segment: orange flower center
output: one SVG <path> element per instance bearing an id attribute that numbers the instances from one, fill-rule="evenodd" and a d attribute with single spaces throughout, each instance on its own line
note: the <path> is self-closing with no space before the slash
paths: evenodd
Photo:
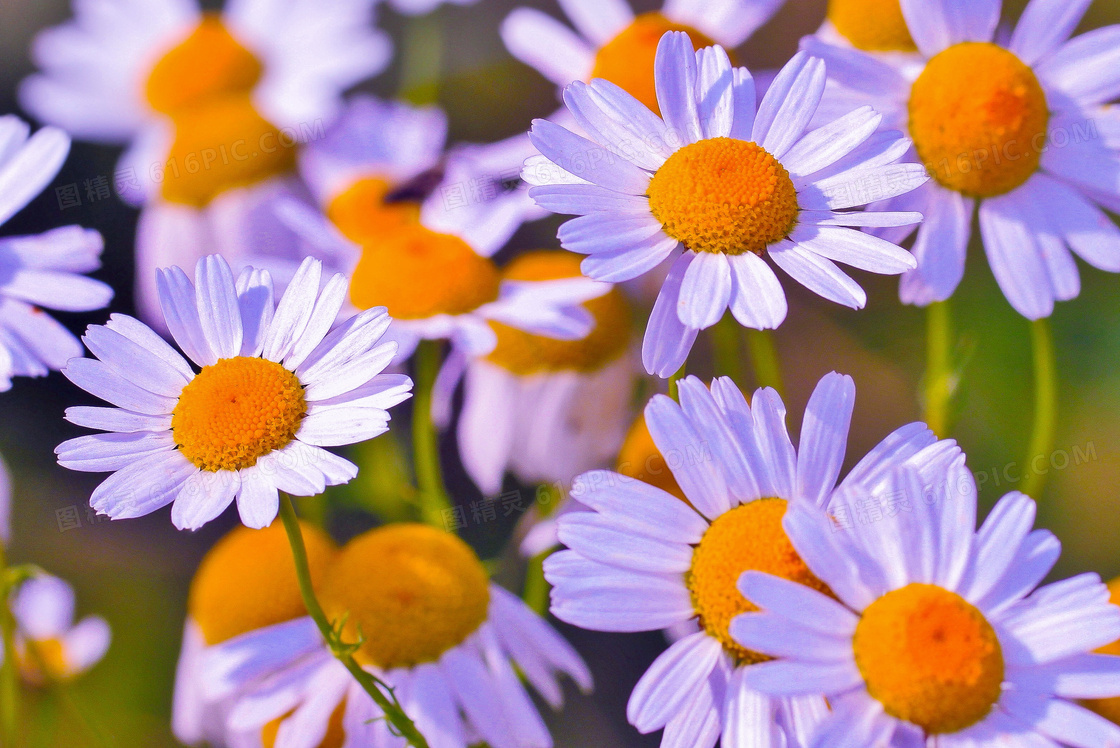
<path id="1" fill-rule="evenodd" d="M 239 635 L 306 615 L 286 534 L 279 522 L 259 530 L 239 526 L 220 540 L 204 557 L 192 581 L 188 604 L 189 615 L 201 629 L 206 645 L 215 645 Z M 329 564 L 338 551 L 330 537 L 314 526 L 300 522 L 314 586 L 318 587 Z"/>
<path id="2" fill-rule="evenodd" d="M 795 187 L 785 168 L 763 148 L 752 142 L 722 137 L 703 140 L 676 151 L 654 174 L 648 189 L 651 212 L 663 225 L 665 232 L 692 250 L 726 254 L 763 253 L 766 247 L 787 237 L 796 225 L 799 209 Z"/>
<path id="3" fill-rule="evenodd" d="M 240 470 L 255 465 L 259 458 L 290 443 L 294 439 L 307 409 L 303 388 L 296 376 L 279 364 L 261 358 L 238 357 L 221 360 L 205 368 L 183 389 L 173 413 L 172 429 L 175 442 L 185 457 L 205 471 Z"/>
<path id="4" fill-rule="evenodd" d="M 963 43 L 949 48 L 932 59 L 913 85 L 909 104 L 910 132 L 919 155 L 935 179 L 944 187 L 974 197 L 993 197 L 1015 190 L 1037 171 L 1048 131 L 1049 113 L 1045 94 L 1034 72 L 1011 52 L 990 43 Z"/>
<path id="5" fill-rule="evenodd" d="M 350 642 L 365 637 L 355 657 L 362 663 L 390 669 L 437 661 L 443 653 L 460 644 L 487 619 L 489 600 L 489 580 L 485 569 L 471 548 L 456 536 L 425 525 L 402 523 L 384 526 L 357 537 L 343 548 L 324 582 L 320 599 L 329 619 L 346 621 L 343 638 Z"/>
<path id="6" fill-rule="evenodd" d="M 539 373 L 566 371 L 591 372 L 599 370 L 620 357 L 626 350 L 630 337 L 630 307 L 621 291 L 613 289 L 606 294 L 586 302 L 583 307 L 593 316 L 595 325 L 588 335 L 578 340 L 560 340 L 532 334 L 497 322 L 490 322 L 498 337 L 497 348 L 487 357 L 490 361 L 516 374 L 526 376 Z M 520 255 L 503 272 L 504 279 L 522 281 L 541 281 L 580 277 L 580 259 L 571 253 L 556 251 L 539 251 Z"/>
<path id="7" fill-rule="evenodd" d="M 328 217 L 345 237 L 360 245 L 372 244 L 382 240 L 390 232 L 419 220 L 420 206 L 414 201 L 385 202 L 393 188 L 388 181 L 374 176 L 358 180 L 330 201 L 326 211 Z"/>
<path id="8" fill-rule="evenodd" d="M 498 298 L 500 273 L 492 261 L 479 255 L 462 239 L 452 235 L 436 233 L 418 224 L 409 224 L 363 247 L 361 258 L 352 275 L 350 293 L 352 304 L 362 309 L 383 305 L 395 319 L 425 319 L 441 314 L 455 315 L 467 313 Z"/>
<path id="9" fill-rule="evenodd" d="M 900 0 L 829 0 L 828 17 L 839 32 L 857 49 L 874 52 L 917 52 L 917 47 L 911 35 L 901 9 Z"/>
<path id="10" fill-rule="evenodd" d="M 596 55 L 591 78 L 605 79 L 621 87 L 652 111 L 660 115 L 660 110 L 656 98 L 654 75 L 656 51 L 662 36 L 669 31 L 681 31 L 689 34 L 695 49 L 711 46 L 716 42 L 694 28 L 673 22 L 660 13 L 652 12 L 638 15 L 632 23 L 599 49 Z"/>
<path id="11" fill-rule="evenodd" d="M 144 86 L 147 100 L 153 109 L 169 116 L 174 126 L 174 139 L 166 164 L 161 164 L 163 197 L 171 202 L 203 207 L 224 191 L 250 185 L 294 168 L 294 136 L 283 133 L 258 113 L 252 102 L 252 92 L 262 77 L 264 65 L 229 32 L 217 14 L 208 13 L 188 36 L 164 54 L 154 66 Z"/>
<path id="12" fill-rule="evenodd" d="M 692 563 L 686 579 L 700 623 L 707 633 L 720 641 L 724 648 L 740 664 L 755 664 L 771 658 L 741 646 L 729 634 L 729 623 L 738 614 L 759 610 L 756 606 L 741 595 L 737 587 L 738 580 L 745 571 L 753 570 L 771 574 L 811 587 L 827 594 L 832 594 L 827 586 L 813 575 L 793 547 L 781 525 L 787 506 L 786 499 L 764 498 L 740 506 L 718 517 L 707 530 L 694 552 Z"/>
<path id="13" fill-rule="evenodd" d="M 855 633 L 853 643 L 856 661 L 871 696 L 878 700 L 890 715 L 918 726 L 931 735 L 958 732 L 984 720 L 1000 697 L 1004 674 L 1002 650 L 994 629 L 979 610 L 955 593 L 933 585 L 913 584 L 882 596 L 865 610 Z"/>

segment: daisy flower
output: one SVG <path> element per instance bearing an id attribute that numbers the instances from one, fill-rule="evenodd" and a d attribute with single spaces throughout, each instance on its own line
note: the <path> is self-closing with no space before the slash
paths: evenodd
<path id="1" fill-rule="evenodd" d="M 109 0 L 97 3 L 74 2 L 74 19 L 38 35 L 32 53 L 41 71 L 23 82 L 20 93 L 23 106 L 41 120 L 61 127 L 80 139 L 127 146 L 115 173 L 117 191 L 128 203 L 144 206 L 137 234 L 138 302 L 146 320 L 161 320 L 153 278 L 156 267 L 193 265 L 205 248 L 233 258 L 243 255 L 245 243 L 260 232 L 279 242 L 269 211 L 261 208 L 272 196 L 297 190 L 294 172 L 297 144 L 317 138 L 340 107 L 342 91 L 384 68 L 389 58 L 389 39 L 371 26 L 375 0 L 339 0 L 328 3 L 306 0 L 228 0 L 221 12 L 204 11 L 196 0 Z"/>
<path id="2" fill-rule="evenodd" d="M 767 658 L 734 642 L 727 628 L 733 617 L 756 607 L 736 591 L 735 583 L 745 570 L 764 570 L 805 586 L 825 590 L 824 584 L 795 552 L 781 527 L 784 514 L 796 505 L 824 506 L 836 492 L 863 492 L 880 481 L 893 465 L 909 460 L 925 464 L 943 447 L 923 424 L 909 424 L 887 437 L 836 486 L 844 456 L 855 394 L 852 379 L 833 373 L 821 380 L 807 405 L 799 447 L 795 449 L 786 431 L 784 403 L 773 389 L 758 389 L 750 404 L 729 378 L 716 379 L 709 389 L 695 376 L 680 381 L 680 405 L 664 395 L 655 396 L 645 408 L 645 423 L 688 502 L 650 484 L 615 473 L 595 472 L 582 476 L 571 494 L 590 510 L 570 512 L 559 519 L 559 539 L 568 547 L 545 561 L 545 577 L 552 585 L 552 613 L 563 621 L 595 631 L 635 632 L 695 625 L 695 632 L 677 641 L 652 664 L 633 691 L 626 712 L 631 723 L 643 734 L 665 728 L 662 745 L 712 747 L 721 736 L 726 746 L 806 746 L 815 724 L 828 712 L 822 697 L 772 698 L 746 685 L 745 675 Z"/>
<path id="3" fill-rule="evenodd" d="M 21 675 L 27 682 L 40 685 L 50 682 L 70 680 L 90 669 L 102 659 L 109 647 L 111 634 L 107 621 L 98 616 L 89 616 L 74 624 L 75 597 L 73 589 L 66 581 L 50 575 L 41 575 L 32 578 L 22 584 L 13 599 L 11 610 L 16 622 L 16 652 Z"/>
<path id="4" fill-rule="evenodd" d="M 895 245 L 849 227 L 908 224 L 920 221 L 920 214 L 846 210 L 913 190 L 928 178 L 918 164 L 893 164 L 908 149 L 908 142 L 892 134 L 875 136 L 881 119 L 869 106 L 807 133 L 825 86 L 825 63 L 801 52 L 780 72 L 756 111 L 753 79 L 744 68 L 734 68 L 720 46 L 694 51 L 686 33 L 668 32 L 658 47 L 656 82 L 663 120 L 609 81 L 573 82 L 565 91 L 565 103 L 587 138 L 546 120 L 535 121 L 530 136 L 543 156 L 526 164 L 525 179 L 536 186 L 529 192 L 540 206 L 555 212 L 580 215 L 562 226 L 559 235 L 563 247 L 588 256 L 581 267 L 588 277 L 612 283 L 632 279 L 675 257 L 646 328 L 642 359 L 648 371 L 666 378 L 683 364 L 699 330 L 715 325 L 729 308 L 740 324 L 759 329 L 775 328 L 785 319 L 786 297 L 765 256 L 810 290 L 853 309 L 865 306 L 866 294 L 833 260 L 876 273 L 897 274 L 915 266 L 913 256 Z"/>
<path id="5" fill-rule="evenodd" d="M 238 745 L 240 740 L 260 740 L 260 731 L 238 736 L 227 733 L 226 717 L 236 697 L 219 701 L 207 701 L 203 694 L 202 667 L 208 648 L 260 629 L 306 616 L 286 533 L 280 524 L 276 523 L 258 531 L 240 525 L 220 540 L 204 557 L 191 583 L 186 624 L 176 674 L 173 703 L 172 728 L 177 740 L 186 744 Z M 327 566 L 337 554 L 337 548 L 327 535 L 312 525 L 300 523 L 314 587 L 319 587 Z"/>
<path id="6" fill-rule="evenodd" d="M 523 188 L 506 191 L 502 180 L 518 178 L 527 139 L 523 136 L 485 146 L 463 146 L 443 154 L 446 122 L 440 111 L 359 97 L 324 140 L 310 144 L 301 158 L 301 168 L 315 198 L 314 203 L 285 198 L 274 205 L 277 216 L 305 242 L 300 257 L 309 249 L 331 269 L 349 277 L 348 303 L 355 310 L 384 305 L 394 320 L 388 336 L 399 343 L 398 362 L 409 357 L 422 339 L 450 339 L 453 347 L 439 382 L 440 420 L 446 420 L 450 396 L 468 361 L 489 354 L 499 342 L 492 322 L 530 333 L 568 340 L 586 336 L 594 321 L 581 304 L 610 290 L 610 286 L 580 278 L 529 280 L 505 278 L 491 258 L 537 210 Z M 295 262 L 263 246 L 253 260 L 276 270 L 279 277 L 286 277 Z"/>
<path id="7" fill-rule="evenodd" d="M 401 705 L 433 748 L 462 748 L 482 741 L 494 748 L 545 748 L 551 745 L 549 733 L 522 683 L 521 676 L 555 709 L 563 703 L 558 674 L 567 674 L 585 691 L 592 685 L 587 668 L 571 646 L 516 597 L 488 580 L 487 572 L 474 552 L 458 537 L 426 525 L 394 524 L 368 532 L 347 543 L 326 573 L 318 597 L 330 619 L 344 622 L 343 635 L 346 641 L 361 641 L 354 659 L 391 686 Z M 217 699 L 238 691 L 242 693 L 229 715 L 229 727 L 235 730 L 270 728 L 277 748 L 319 745 L 327 737 L 329 745 L 358 745 L 385 748 L 399 745 L 376 704 L 330 652 L 310 618 L 302 618 L 239 637 L 213 649 L 205 661 L 206 689 Z"/>
<path id="8" fill-rule="evenodd" d="M 1006 43 L 994 42 L 1001 11 L 1000 0 L 979 0 L 965 4 L 943 0 L 903 0 L 901 10 L 919 55 L 902 57 L 877 55 L 812 39 L 803 42 L 803 49 L 826 60 L 833 84 L 825 101 L 834 112 L 871 103 L 884 117 L 883 127 L 906 129 L 933 180 L 916 192 L 892 198 L 877 208 L 920 211 L 926 216 L 913 245 L 918 267 L 901 279 L 901 300 L 920 306 L 950 298 L 963 276 L 973 217 L 978 208 L 980 232 L 991 270 L 1012 307 L 1029 319 L 1048 318 L 1057 302 L 1077 297 L 1081 283 L 1073 254 L 1100 270 L 1120 273 L 1120 231 L 1102 209 L 1120 211 L 1120 139 L 1116 138 L 1116 111 L 1104 106 L 1120 97 L 1120 76 L 1111 62 L 1120 50 L 1120 26 L 1107 27 L 1069 39 L 1091 1 L 1032 0 Z M 913 229 L 888 229 L 875 233 L 894 242 L 903 240 Z"/>
<path id="9" fill-rule="evenodd" d="M 626 0 L 560 0 L 560 6 L 575 27 L 576 31 L 538 10 L 519 7 L 507 17 L 501 28 L 502 37 L 510 53 L 562 88 L 573 82 L 601 78 L 616 84 L 654 112 L 659 112 L 654 83 L 655 56 L 659 41 L 667 31 L 686 32 L 697 48 L 718 44 L 729 50 L 740 46 L 780 8 L 782 0 L 666 0 L 661 10 L 635 16 Z"/>
<path id="10" fill-rule="evenodd" d="M 944 473 L 926 477 L 904 465 L 876 497 L 896 507 L 842 527 L 832 510 L 804 506 L 788 512 L 783 524 L 789 539 L 824 586 L 813 590 L 754 570 L 743 575 L 738 588 L 764 611 L 737 616 L 729 628 L 736 643 L 779 658 L 749 670 L 745 683 L 778 699 L 823 692 L 833 708 L 814 738 L 813 746 L 927 746 L 931 748 L 1018 746 L 1120 746 L 1120 728 L 1074 703 L 1073 699 L 1120 695 L 1120 658 L 1090 653 L 1120 636 L 1120 608 L 1110 604 L 1108 590 L 1095 573 L 1037 587 L 1059 557 L 1060 544 L 1047 530 L 1033 530 L 1035 504 L 1019 492 L 1005 495 L 976 532 L 976 486 L 959 453 Z"/>
<path id="11" fill-rule="evenodd" d="M 81 344 L 69 331 L 47 314 L 42 313 L 42 308 L 71 312 L 84 312 L 102 308 L 113 298 L 111 287 L 81 275 L 99 269 L 103 240 L 98 232 L 71 225 L 34 235 L 0 237 L 0 391 L 10 390 L 14 376 L 40 377 L 62 367 L 70 358 L 82 355 Z M 27 124 L 13 115 L 0 116 L 0 227 L 36 197 L 57 175 L 70 150 L 70 138 L 55 127 L 46 127 L 31 135 Z"/>
<path id="12" fill-rule="evenodd" d="M 468 362 L 464 379 L 464 400 L 458 424 L 458 442 L 464 467 L 485 495 L 497 495 L 507 469 L 525 483 L 559 483 L 567 486 L 578 473 L 608 464 L 616 455 L 625 433 L 637 373 L 630 347 L 631 306 L 620 289 L 615 288 L 583 305 L 595 321 L 592 330 L 580 340 L 560 340 L 529 333 L 502 323 L 491 323 L 498 339 L 493 352 Z M 502 270 L 503 279 L 533 281 L 580 277 L 579 261 L 568 252 L 543 250 L 520 255 Z"/>
<path id="13" fill-rule="evenodd" d="M 267 527 L 278 513 L 278 490 L 307 497 L 355 478 L 357 466 L 323 448 L 368 440 L 388 430 L 388 409 L 410 396 L 411 382 L 406 376 L 381 374 L 396 352 L 395 343 L 378 343 L 390 323 L 384 308 L 373 308 L 335 327 L 347 287 L 344 277 L 331 277 L 320 292 L 321 263 L 308 257 L 277 304 L 269 274 L 247 268 L 236 281 L 224 259 L 213 255 L 198 262 L 194 285 L 178 266 L 159 271 L 159 291 L 168 329 L 199 372 L 148 327 L 127 315 L 112 315 L 106 326 L 90 325 L 83 340 L 97 359 L 72 359 L 63 372 L 77 386 L 117 407 L 113 408 L 68 408 L 66 418 L 77 425 L 111 432 L 68 440 L 55 449 L 61 466 L 86 472 L 114 472 L 91 495 L 92 508 L 115 519 L 143 516 L 173 503 L 172 522 L 180 529 L 196 529 L 218 516 L 236 499 L 242 521 L 249 527 Z"/>

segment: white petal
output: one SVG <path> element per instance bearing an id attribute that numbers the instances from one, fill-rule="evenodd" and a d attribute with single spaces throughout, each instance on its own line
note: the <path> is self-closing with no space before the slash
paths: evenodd
<path id="1" fill-rule="evenodd" d="M 829 260 L 790 242 L 784 242 L 772 248 L 769 253 L 774 262 L 796 280 L 810 290 L 827 299 L 851 308 L 860 309 L 866 305 L 866 294 L 860 286 Z"/>
<path id="2" fill-rule="evenodd" d="M 658 104 L 663 118 L 669 129 L 676 137 L 678 147 L 696 142 L 704 137 L 697 107 L 696 96 L 698 71 L 696 57 L 692 43 L 686 32 L 666 32 L 659 42 L 655 60 L 655 85 Z"/>
<path id="3" fill-rule="evenodd" d="M 917 269 L 906 275 L 901 282 L 902 302 L 922 305 L 948 299 L 956 289 L 963 277 L 967 250 L 971 232 L 975 201 L 954 191 L 934 188 L 928 191 L 931 201 L 925 213 L 925 220 L 919 228 L 913 248 L 913 254 L 918 264 Z"/>
<path id="4" fill-rule="evenodd" d="M 95 489 L 90 498 L 90 504 L 93 509 L 114 519 L 135 518 L 149 514 L 172 502 L 188 478 L 199 471 L 176 450 L 152 455 L 130 465 L 112 474 Z"/>
<path id="5" fill-rule="evenodd" d="M 1051 53 L 1068 40 L 1093 0 L 1032 0 L 1026 7 L 1015 29 L 1009 47 L 1024 64 L 1031 66 Z"/>
<path id="6" fill-rule="evenodd" d="M 712 519 L 722 514 L 727 504 L 728 489 L 724 476 L 715 463 L 710 446 L 706 444 L 686 418 L 679 405 L 666 396 L 657 395 L 646 406 L 645 417 L 651 436 L 684 493 L 700 513 Z"/>
<path id="7" fill-rule="evenodd" d="M 240 474 L 234 471 L 224 471 L 218 472 L 198 471 L 187 480 L 176 497 L 172 511 L 172 522 L 177 528 L 185 530 L 195 530 L 219 516 L 233 501 L 241 486 Z"/>
<path id="8" fill-rule="evenodd" d="M 698 104 L 698 113 L 703 133 L 705 138 L 729 137 L 732 131 L 735 112 L 734 88 L 735 78 L 729 57 L 722 47 L 716 46 L 701 49 L 696 53 L 698 68 L 697 90 L 700 97 Z"/>
<path id="9" fill-rule="evenodd" d="M 701 684 L 710 674 L 722 652 L 721 644 L 705 632 L 699 632 L 677 642 L 657 658 L 635 686 L 627 705 L 627 718 L 641 733 L 648 733 L 664 727 L 677 711 L 685 706 Z"/>
<path id="10" fill-rule="evenodd" d="M 822 257 L 870 272 L 893 275 L 900 274 L 916 267 L 916 260 L 912 254 L 894 244 L 867 233 L 841 227 L 799 226 L 789 238 L 801 247 Z"/>
<path id="11" fill-rule="evenodd" d="M 823 93 L 827 76 L 824 61 L 799 51 L 781 70 L 760 104 L 754 127 L 753 140 L 780 162 L 793 146 L 802 136 L 816 112 Z"/>
<path id="12" fill-rule="evenodd" d="M 714 325 L 722 318 L 728 306 L 732 290 L 732 277 L 727 258 L 723 253 L 699 252 L 687 268 L 682 283 L 677 306 L 678 317 L 682 324 L 691 329 L 705 329 Z"/>
<path id="13" fill-rule="evenodd" d="M 733 284 L 729 306 L 734 318 L 746 327 L 763 330 L 777 328 L 785 319 L 788 309 L 787 301 L 781 285 L 772 269 L 758 256 L 751 252 L 728 257 Z"/>
<path id="14" fill-rule="evenodd" d="M 242 523 L 247 527 L 258 529 L 268 527 L 275 519 L 279 510 L 279 498 L 277 490 L 270 479 L 261 471 L 253 468 L 240 471 L 241 487 L 237 497 L 237 506 Z"/>
<path id="15" fill-rule="evenodd" d="M 679 256 L 672 266 L 659 293 L 647 325 L 642 348 L 642 359 L 647 372 L 663 378 L 668 378 L 682 366 L 686 359 L 698 333 L 696 329 L 686 327 L 680 322 L 677 310 L 683 278 L 695 254 L 687 251 Z"/>
<path id="16" fill-rule="evenodd" d="M 506 47 L 513 56 L 534 68 L 555 84 L 563 86 L 573 81 L 587 78 L 594 67 L 594 54 L 592 49 L 566 26 L 553 18 L 537 10 L 528 8 L 517 8 L 507 16 L 501 25 L 501 36 Z"/>
<path id="17" fill-rule="evenodd" d="M 882 122 L 882 116 L 870 107 L 866 106 L 810 132 L 796 142 L 782 160 L 783 166 L 794 176 L 807 176 L 835 163 L 868 140 Z"/>
<path id="18" fill-rule="evenodd" d="M 319 290 L 322 267 L 321 262 L 312 258 L 307 258 L 302 263 L 281 298 L 272 321 L 265 334 L 263 356 L 269 360 L 276 362 L 284 360 L 305 330 L 313 313 Z"/>
<path id="19" fill-rule="evenodd" d="M 649 174 L 630 162 L 614 154 L 606 147 L 575 134 L 565 128 L 546 120 L 534 120 L 530 134 L 531 141 L 544 156 L 567 172 L 608 189 L 631 195 L 643 195 L 647 190 L 650 178 Z"/>
<path id="20" fill-rule="evenodd" d="M 1028 217 L 1022 214 L 1012 194 L 984 201 L 980 207 L 980 223 L 989 264 L 1001 289 L 1014 309 L 1029 319 L 1047 318 L 1053 311 L 1055 298 L 1041 252 Z"/>
<path id="21" fill-rule="evenodd" d="M 963 42 L 991 42 L 999 20 L 1002 0 L 971 0 L 964 2 L 953 0 L 901 0 L 902 10 L 911 34 L 925 58 L 931 58 L 948 47 Z"/>
<path id="22" fill-rule="evenodd" d="M 559 0 L 559 5 L 580 32 L 596 45 L 601 46 L 612 39 L 633 21 L 633 14 L 625 0 Z"/>
<path id="23" fill-rule="evenodd" d="M 196 301 L 201 328 L 213 351 L 220 358 L 230 358 L 240 355 L 243 337 L 242 324 L 233 275 L 227 262 L 220 255 L 211 255 L 199 260 L 196 270 Z"/>
<path id="24" fill-rule="evenodd" d="M 823 507 L 836 484 L 844 459 L 855 398 L 855 386 L 852 378 L 833 372 L 821 379 L 806 406 L 798 450 L 796 495 Z"/>
<path id="25" fill-rule="evenodd" d="M 1106 104 L 1120 96 L 1120 27 L 1115 25 L 1096 29 L 1073 39 L 1037 67 L 1038 76 L 1050 87 L 1056 88 L 1064 95 L 1074 100 L 1083 107 Z"/>
<path id="26" fill-rule="evenodd" d="M 56 127 L 44 127 L 29 138 L 13 156 L 0 165 L 0 225 L 4 224 L 45 188 L 58 172 L 69 153 L 70 139 L 66 133 Z"/>
<path id="27" fill-rule="evenodd" d="M 160 306 L 168 329 L 176 342 L 186 355 L 199 366 L 208 366 L 216 362 L 217 358 L 201 326 L 195 301 L 195 290 L 191 282 L 180 268 L 174 267 L 157 269 L 157 286 Z"/>

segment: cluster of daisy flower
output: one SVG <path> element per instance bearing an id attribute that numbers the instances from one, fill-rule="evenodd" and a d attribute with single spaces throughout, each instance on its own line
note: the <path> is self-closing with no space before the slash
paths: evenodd
<path id="1" fill-rule="evenodd" d="M 558 0 L 570 24 L 534 8 L 513 9 L 499 29 L 507 51 L 558 86 L 559 109 L 502 142 L 448 144 L 448 118 L 437 106 L 350 92 L 394 58 L 377 0 L 226 0 L 218 11 L 189 0 L 73 2 L 73 19 L 38 34 L 19 100 L 41 128 L 0 116 L 0 225 L 54 180 L 74 139 L 121 146 L 116 193 L 139 212 L 134 251 L 136 316 L 113 311 L 78 338 L 42 310 L 92 313 L 110 306 L 113 290 L 98 279 L 102 236 L 78 225 L 0 239 L 0 388 L 54 371 L 106 405 L 68 407 L 65 420 L 90 432 L 57 445 L 59 466 L 108 475 L 88 497 L 92 510 L 118 521 L 168 510 L 174 527 L 192 532 L 235 510 L 239 523 L 207 553 L 192 581 L 174 689 L 172 731 L 183 744 L 236 748 L 551 748 L 540 705 L 562 709 L 567 681 L 588 693 L 592 670 L 545 616 L 594 632 L 664 632 L 670 643 L 632 689 L 625 717 L 639 733 L 661 732 L 664 748 L 1120 747 L 1120 607 L 1095 573 L 1047 583 L 1061 550 L 1056 536 L 1034 526 L 1038 485 L 1006 494 L 978 525 L 977 487 L 945 414 L 955 386 L 948 305 L 963 276 L 975 212 L 988 265 L 1009 305 L 1032 324 L 1038 392 L 1032 450 L 1045 450 L 1053 413 L 1049 315 L 1081 290 L 1076 256 L 1099 270 L 1120 273 L 1120 26 L 1073 35 L 1091 0 L 1032 0 L 1013 26 L 999 0 L 830 0 L 827 22 L 776 72 L 740 67 L 735 53 L 780 10 L 781 0 L 667 0 L 660 10 L 636 14 L 624 0 Z M 861 310 L 869 296 L 842 266 L 899 279 L 899 302 L 927 308 L 931 327 L 925 422 L 902 424 L 843 474 L 858 385 L 835 371 L 817 382 L 792 439 L 769 332 L 799 312 L 775 270 L 830 303 Z M 96 664 L 110 645 L 107 622 L 92 616 L 75 624 L 72 588 L 31 566 L 8 566 L 0 551 L 1 700 L 15 699 L 15 682 L 58 685 Z M 455 531 L 466 491 L 443 478 L 450 459 L 492 500 L 512 478 L 556 500 L 527 511 L 515 533 L 528 570 L 522 596 L 492 581 L 494 566 Z M 368 490 L 363 473 L 390 485 L 391 503 L 364 533 L 343 532 L 291 499 Z M 524 251 L 514 234 L 551 214 L 565 215 L 552 246 Z M 16 745 L 18 709 L 0 703 L 0 744 Z M 743 346 L 750 345 L 760 387 L 751 394 L 739 382 Z M 423 17 L 439 0 L 391 0 L 393 11 Z M 851 509 L 871 501 L 883 510 L 875 522 L 851 522 Z M 696 366 L 702 333 L 712 345 L 712 366 Z M 411 423 L 390 430 L 391 415 L 407 400 Z M 393 463 L 405 432 L 412 443 L 407 467 Z M 448 200 L 469 183 L 484 199 Z M 6 541 L 7 489 L 0 499 Z"/>

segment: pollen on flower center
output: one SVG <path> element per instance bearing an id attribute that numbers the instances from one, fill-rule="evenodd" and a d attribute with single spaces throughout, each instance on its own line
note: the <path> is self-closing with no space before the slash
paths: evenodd
<path id="1" fill-rule="evenodd" d="M 307 408 L 303 388 L 297 376 L 279 364 L 261 358 L 238 357 L 221 360 L 204 368 L 183 390 L 173 412 L 172 429 L 175 443 L 186 458 L 204 471 L 238 470 L 254 466 L 259 458 L 290 443 L 295 437 Z"/>
<path id="2" fill-rule="evenodd" d="M 604 295 L 588 301 L 583 306 L 594 317 L 594 326 L 588 335 L 578 340 L 560 340 L 526 332 L 502 323 L 490 322 L 498 338 L 497 346 L 487 359 L 516 374 L 526 376 L 539 373 L 564 371 L 593 372 L 601 369 L 617 359 L 625 352 L 630 336 L 630 307 L 621 291 L 615 288 Z M 521 255 L 504 269 L 503 278 L 516 281 L 541 281 L 580 277 L 580 259 L 570 252 L 552 251 L 538 251 Z"/>
<path id="3" fill-rule="evenodd" d="M 788 505 L 784 499 L 765 498 L 742 505 L 718 517 L 705 533 L 695 551 L 686 580 L 700 623 L 708 634 L 721 642 L 727 652 L 741 664 L 754 664 L 771 658 L 743 647 L 730 636 L 728 628 L 732 619 L 739 614 L 759 610 L 756 606 L 741 595 L 737 588 L 738 579 L 745 571 L 755 570 L 792 580 L 831 595 L 827 586 L 813 575 L 793 547 L 781 525 Z"/>
<path id="4" fill-rule="evenodd" d="M 856 661 L 871 696 L 878 700 L 889 715 L 917 725 L 930 734 L 954 733 L 983 720 L 1000 698 L 1004 672 L 1002 649 L 994 630 L 981 612 L 957 594 L 933 585 L 912 584 L 882 596 L 865 610 L 855 633 L 853 643 Z"/>
<path id="5" fill-rule="evenodd" d="M 351 277 L 350 297 L 353 304 L 362 309 L 384 305 L 393 317 L 399 319 L 422 319 L 441 314 L 455 315 L 467 313 L 499 298 L 500 273 L 492 261 L 479 255 L 462 239 L 454 235 L 437 233 L 419 224 L 411 224 L 394 231 L 363 247 L 361 257 Z"/>
<path id="6" fill-rule="evenodd" d="M 858 49 L 875 52 L 916 52 L 917 48 L 902 12 L 899 0 L 829 0 L 828 17 L 839 33 Z"/>
<path id="7" fill-rule="evenodd" d="M 755 143 L 729 138 L 714 138 L 700 141 L 676 151 L 653 176 L 648 189 L 651 212 L 662 224 L 666 233 L 682 242 L 689 250 L 735 254 L 750 252 L 762 254 L 768 246 L 787 237 L 796 225 L 799 209 L 795 187 L 787 171 L 774 157 Z"/>
<path id="8" fill-rule="evenodd" d="M 969 196 L 983 198 L 1005 194 L 1024 184 L 1038 169 L 1048 130 L 1049 112 L 1045 93 L 1034 72 L 1011 52 L 990 43 L 962 43 L 949 48 L 932 59 L 913 85 L 909 102 L 910 130 L 917 152 L 931 174 L 941 185 Z"/>
<path id="9" fill-rule="evenodd" d="M 367 177 L 356 181 L 332 199 L 325 211 L 328 217 L 341 233 L 356 244 L 364 245 L 380 241 L 386 233 L 418 220 L 420 215 L 420 205 L 414 201 L 386 202 L 393 188 L 387 180 L 375 177 Z"/>
<path id="10" fill-rule="evenodd" d="M 188 602 L 190 617 L 199 627 L 207 645 L 214 645 L 245 633 L 306 615 L 286 533 L 278 521 L 269 527 L 260 530 L 239 526 L 223 538 L 207 553 L 192 580 Z M 314 526 L 300 522 L 313 584 L 317 589 L 329 564 L 338 551 L 330 537 Z"/>
<path id="11" fill-rule="evenodd" d="M 320 598 L 325 611 L 332 620 L 346 620 L 344 639 L 356 642 L 360 631 L 364 640 L 355 656 L 363 664 L 390 669 L 437 661 L 444 652 L 460 644 L 487 619 L 489 600 L 488 575 L 475 553 L 455 535 L 424 525 L 403 523 L 384 526 L 359 536 L 343 548 L 325 580 Z"/>
<path id="12" fill-rule="evenodd" d="M 624 89 L 653 112 L 660 114 L 655 89 L 654 65 L 658 43 L 664 34 L 670 31 L 679 31 L 688 33 L 695 49 L 711 46 L 716 43 L 703 33 L 689 26 L 674 23 L 657 11 L 638 15 L 633 22 L 599 49 L 596 55 L 591 78 L 604 78 Z"/>

